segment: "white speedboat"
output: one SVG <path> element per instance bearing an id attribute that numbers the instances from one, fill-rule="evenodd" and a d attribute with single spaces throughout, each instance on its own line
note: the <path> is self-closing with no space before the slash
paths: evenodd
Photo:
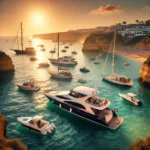
<path id="1" fill-rule="evenodd" d="M 45 91 L 45 94 L 53 104 L 64 110 L 69 112 L 82 118 L 97 124 L 108 128 L 113 130 L 118 128 L 121 124 L 123 120 L 124 119 L 116 115 L 116 109 L 112 110 L 109 108 L 108 107 L 110 104 L 109 100 L 108 100 L 104 98 L 97 97 L 95 96 L 98 92 L 98 90 L 93 88 L 82 86 L 80 86 L 73 89 L 74 90 L 66 91 Z"/>
<path id="2" fill-rule="evenodd" d="M 50 123 L 44 120 L 43 121 L 41 116 L 35 116 L 33 117 L 21 117 L 17 118 L 18 122 L 27 128 L 31 129 L 32 130 L 36 131 L 44 135 L 46 135 L 50 133 L 55 129 L 55 125 L 52 123 Z"/>
<path id="3" fill-rule="evenodd" d="M 34 80 L 32 79 L 29 81 L 25 82 L 22 84 L 15 84 L 21 89 L 27 91 L 38 91 L 40 88 L 39 87 L 34 85 Z"/>
<path id="4" fill-rule="evenodd" d="M 125 100 L 137 106 L 141 106 L 142 104 L 142 102 L 134 97 L 136 96 L 136 95 L 132 93 L 123 94 L 119 93 L 119 96 Z"/>

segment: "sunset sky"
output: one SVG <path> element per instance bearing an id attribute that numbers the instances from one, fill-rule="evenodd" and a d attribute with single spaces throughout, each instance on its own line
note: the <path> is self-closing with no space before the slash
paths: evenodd
<path id="1" fill-rule="evenodd" d="M 150 0 L 0 0 L 0 21 L 1 19 L 0 27 L 0 36 L 9 35 L 11 36 L 16 34 L 20 23 L 22 20 L 23 24 L 24 34 L 29 35 L 42 33 L 46 33 L 67 31 L 73 29 L 90 28 L 100 26 L 107 26 L 125 21 L 128 23 L 134 23 L 137 19 L 141 21 L 150 20 Z"/>

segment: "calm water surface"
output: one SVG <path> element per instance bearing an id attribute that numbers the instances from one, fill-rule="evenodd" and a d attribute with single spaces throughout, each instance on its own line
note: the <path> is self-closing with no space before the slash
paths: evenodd
<path id="1" fill-rule="evenodd" d="M 13 52 L 9 50 L 12 45 L 12 40 L 7 41 L 2 39 L 0 41 L 0 48 L 10 56 L 15 66 L 15 71 L 14 75 L 9 75 L 2 81 L 0 81 L 0 112 L 5 116 L 9 123 L 7 129 L 7 138 L 13 138 L 15 137 L 20 139 L 27 145 L 29 150 L 84 150 L 82 149 L 91 150 L 95 150 L 99 149 L 108 150 L 115 149 L 117 150 L 122 149 L 126 149 L 131 142 L 139 138 L 144 138 L 148 135 L 150 135 L 150 91 L 138 83 L 137 79 L 142 62 L 136 60 L 125 56 L 116 55 L 115 60 L 116 64 L 115 68 L 115 72 L 120 74 L 129 76 L 133 81 L 133 87 L 129 88 L 122 87 L 102 81 L 101 75 L 104 65 L 104 61 L 106 57 L 105 53 L 97 60 L 101 63 L 98 65 L 94 65 L 92 61 L 88 58 L 95 57 L 98 53 L 93 52 L 91 53 L 83 53 L 81 50 L 83 44 L 75 43 L 68 48 L 67 53 L 69 56 L 73 50 L 78 51 L 78 55 L 74 55 L 78 61 L 78 65 L 69 68 L 73 75 L 73 79 L 70 81 L 59 81 L 50 77 L 48 70 L 51 69 L 56 69 L 56 66 L 51 64 L 49 69 L 38 69 L 38 63 L 43 62 L 49 62 L 48 58 L 52 57 L 49 51 L 54 48 L 55 43 L 47 40 L 39 41 L 40 42 L 45 45 L 46 51 L 44 52 L 37 51 L 38 61 L 32 62 L 29 60 L 30 56 L 18 56 Z M 117 130 L 113 131 L 94 124 L 72 115 L 58 108 L 49 102 L 49 101 L 44 95 L 44 89 L 69 90 L 79 85 L 83 85 L 95 88 L 98 88 L 99 92 L 98 96 L 104 97 L 109 99 L 111 103 L 110 108 L 118 108 L 118 115 L 124 118 L 124 122 L 122 124 Z M 56 125 L 56 131 L 52 134 L 47 136 L 43 136 L 35 132 L 29 131 L 20 125 L 17 121 L 17 117 L 24 116 L 34 116 L 36 115 L 42 115 L 45 120 L 52 122 Z M 15 85 L 16 83 L 23 82 L 31 78 L 34 78 L 37 85 L 41 87 L 40 91 L 33 93 L 27 93 L 19 90 Z M 123 93 L 132 92 L 137 94 L 137 98 L 141 100 L 144 104 L 142 107 L 136 107 L 120 99 L 118 92 Z M 81 73 L 78 68 L 86 66 L 92 71 L 89 73 Z M 110 74 L 111 70 L 111 59 L 109 59 L 105 72 Z M 86 84 L 77 83 L 78 78 L 83 78 L 87 80 Z M 129 62 L 131 66 L 124 66 L 124 62 Z M 60 50 L 64 48 L 68 43 L 60 46 Z M 30 45 L 26 41 L 25 46 Z M 67 54 L 65 53 L 61 53 L 62 56 Z M 57 57 L 55 53 L 53 57 Z M 34 45 L 38 42 L 37 40 L 34 44 Z"/>

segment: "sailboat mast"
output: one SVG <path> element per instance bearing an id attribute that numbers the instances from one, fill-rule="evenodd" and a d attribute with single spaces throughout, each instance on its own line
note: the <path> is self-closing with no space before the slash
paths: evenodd
<path id="1" fill-rule="evenodd" d="M 59 32 L 58 34 L 58 74 L 59 72 Z"/>
<path id="2" fill-rule="evenodd" d="M 21 23 L 21 42 L 22 52 L 23 50 L 23 33 L 22 22 Z"/>
<path id="3" fill-rule="evenodd" d="M 114 64 L 115 52 L 115 45 L 116 35 L 116 31 L 114 34 L 113 46 L 113 50 L 112 61 L 112 75 L 114 73 L 114 69 L 115 63 Z"/>

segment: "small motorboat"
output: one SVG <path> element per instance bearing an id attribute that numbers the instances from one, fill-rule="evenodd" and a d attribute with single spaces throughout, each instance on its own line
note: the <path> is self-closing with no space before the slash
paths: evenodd
<path id="1" fill-rule="evenodd" d="M 132 93 L 123 94 L 119 93 L 119 96 L 125 100 L 137 106 L 141 106 L 142 104 L 142 102 L 134 97 L 136 96 L 136 95 Z"/>
<path id="2" fill-rule="evenodd" d="M 129 66 L 130 64 L 127 62 L 124 63 L 125 66 Z"/>
<path id="3" fill-rule="evenodd" d="M 62 50 L 60 51 L 62 52 L 68 52 L 64 49 Z"/>
<path id="4" fill-rule="evenodd" d="M 51 53 L 55 53 L 57 51 L 53 50 L 48 51 Z"/>
<path id="5" fill-rule="evenodd" d="M 72 51 L 72 54 L 77 54 L 77 52 L 76 51 Z"/>
<path id="6" fill-rule="evenodd" d="M 31 57 L 30 60 L 31 61 L 35 61 L 39 59 L 35 57 Z"/>
<path id="7" fill-rule="evenodd" d="M 45 51 L 45 48 L 41 48 L 40 51 Z"/>
<path id="8" fill-rule="evenodd" d="M 70 47 L 68 46 L 63 47 L 68 49 Z"/>
<path id="9" fill-rule="evenodd" d="M 39 87 L 34 85 L 34 79 L 30 79 L 32 80 L 25 82 L 22 84 L 15 84 L 21 89 L 27 91 L 38 91 L 40 88 Z"/>
<path id="10" fill-rule="evenodd" d="M 81 70 L 79 71 L 84 72 L 90 72 L 90 70 L 85 67 L 79 69 Z"/>
<path id="11" fill-rule="evenodd" d="M 91 59 L 88 59 L 92 61 L 96 59 L 94 58 L 90 58 Z"/>
<path id="12" fill-rule="evenodd" d="M 43 44 L 40 44 L 36 45 L 36 47 L 44 47 L 44 45 Z"/>
<path id="13" fill-rule="evenodd" d="M 50 133 L 56 128 L 54 124 L 52 123 L 50 123 L 44 120 L 42 120 L 42 116 L 36 116 L 32 117 L 21 117 L 17 118 L 18 122 L 22 125 L 27 128 L 29 128 L 29 130 L 33 130 L 40 133 L 44 135 L 46 135 Z"/>
<path id="14" fill-rule="evenodd" d="M 39 68 L 46 68 L 50 66 L 46 61 L 46 63 L 42 63 L 38 64 L 39 66 Z"/>
<path id="15" fill-rule="evenodd" d="M 94 62 L 94 64 L 101 64 L 98 62 Z"/>
<path id="16" fill-rule="evenodd" d="M 78 79 L 78 82 L 81 83 L 86 83 L 86 80 L 82 79 Z"/>

